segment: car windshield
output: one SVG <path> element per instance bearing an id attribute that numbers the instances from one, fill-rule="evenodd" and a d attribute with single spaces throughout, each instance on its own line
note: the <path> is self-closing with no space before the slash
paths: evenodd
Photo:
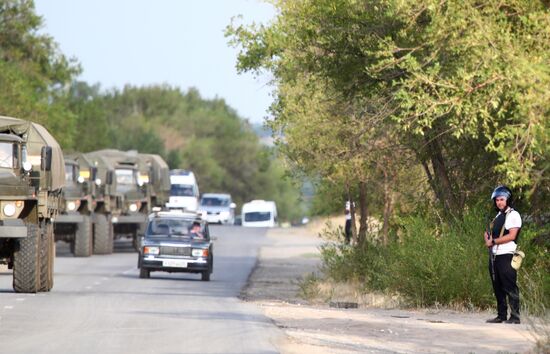
<path id="1" fill-rule="evenodd" d="M 162 218 L 160 219 L 155 219 L 149 222 L 147 233 L 147 237 L 172 236 L 182 236 L 191 237 L 190 231 L 193 224 L 193 220 L 183 219 L 168 219 Z"/>
<path id="2" fill-rule="evenodd" d="M 226 207 L 224 206 L 229 206 L 230 202 L 229 199 L 225 198 L 213 197 L 203 197 L 200 202 L 201 206 L 221 206 Z"/>
<path id="3" fill-rule="evenodd" d="M 269 212 L 249 212 L 244 214 L 244 221 L 248 222 L 267 221 L 271 219 L 271 213 Z"/>
<path id="4" fill-rule="evenodd" d="M 0 143 L 0 167 L 7 168 L 13 168 L 14 166 L 14 155 L 13 157 L 14 148 L 13 144 L 9 143 L 3 143 Z"/>
<path id="5" fill-rule="evenodd" d="M 176 184 L 172 184 L 171 186 L 171 190 L 170 195 L 173 196 L 194 196 L 194 192 L 193 187 L 192 185 Z"/>

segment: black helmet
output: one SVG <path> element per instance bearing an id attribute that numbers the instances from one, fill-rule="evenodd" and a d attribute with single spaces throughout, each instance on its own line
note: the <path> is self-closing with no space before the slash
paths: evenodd
<path id="1" fill-rule="evenodd" d="M 495 204 L 495 199 L 498 197 L 505 197 L 507 202 L 506 205 L 509 206 L 511 205 L 513 197 L 512 192 L 509 188 L 503 185 L 500 185 L 495 188 L 491 196 L 491 198 Z"/>

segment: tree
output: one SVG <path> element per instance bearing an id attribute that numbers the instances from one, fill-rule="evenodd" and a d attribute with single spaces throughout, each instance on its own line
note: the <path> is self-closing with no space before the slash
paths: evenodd
<path id="1" fill-rule="evenodd" d="M 69 60 L 58 50 L 57 45 L 52 38 L 46 35 L 38 34 L 38 30 L 42 24 L 42 18 L 36 14 L 33 1 L 27 0 L 5 0 L 0 3 L 0 114 L 26 119 L 44 124 L 54 135 L 63 147 L 71 147 L 73 142 L 72 138 L 75 130 L 75 117 L 67 108 L 66 100 L 67 96 L 67 86 L 76 75 L 81 71 L 75 60 Z"/>
<path id="2" fill-rule="evenodd" d="M 242 48 L 237 67 L 243 71 L 270 70 L 273 74 L 278 99 L 274 109 L 274 124 L 284 136 L 285 155 L 305 171 L 311 165 L 329 180 L 332 171 L 351 167 L 357 174 L 348 174 L 355 183 L 374 182 L 373 167 L 398 171 L 411 160 L 423 168 L 426 183 L 443 210 L 455 214 L 476 200 L 478 195 L 498 182 L 506 182 L 515 187 L 533 186 L 539 190 L 548 182 L 548 115 L 550 111 L 547 88 L 550 80 L 548 64 L 550 16 L 545 2 L 521 0 L 474 2 L 470 1 L 410 1 L 382 0 L 360 1 L 305 0 L 289 2 L 274 2 L 281 15 L 270 25 L 245 28 L 234 24 L 227 31 L 234 44 Z M 343 158 L 342 146 L 346 144 L 350 155 Z M 386 172 L 387 177 L 401 174 Z M 317 148 L 318 157 L 310 152 Z"/>

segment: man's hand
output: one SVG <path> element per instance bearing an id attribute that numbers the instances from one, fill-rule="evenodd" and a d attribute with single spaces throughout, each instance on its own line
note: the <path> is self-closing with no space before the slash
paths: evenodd
<path id="1" fill-rule="evenodd" d="M 485 232 L 484 236 L 486 247 L 492 247 L 493 245 L 493 240 L 491 236 L 486 232 Z"/>

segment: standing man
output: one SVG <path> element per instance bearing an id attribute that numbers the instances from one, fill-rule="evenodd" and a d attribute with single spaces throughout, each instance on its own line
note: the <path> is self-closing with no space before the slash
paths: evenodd
<path id="1" fill-rule="evenodd" d="M 516 324 L 520 324 L 520 313 L 519 290 L 517 284 L 517 272 L 511 265 L 513 255 L 516 250 L 518 238 L 522 224 L 521 216 L 518 212 L 511 208 L 512 198 L 512 193 L 510 189 L 505 186 L 497 186 L 493 192 L 491 198 L 498 213 L 491 223 L 490 233 L 485 232 L 484 238 L 486 246 L 491 250 L 490 254 L 491 256 L 489 265 L 492 283 L 497 303 L 497 307 L 498 313 L 496 318 L 487 320 L 488 323 L 501 323 L 503 322 Z M 508 304 L 510 307 L 510 316 L 507 320 L 507 310 Z"/>
<path id="2" fill-rule="evenodd" d="M 351 236 L 352 217 L 351 212 L 351 205 L 350 201 L 347 201 L 345 205 L 345 240 L 346 244 L 350 244 Z"/>

